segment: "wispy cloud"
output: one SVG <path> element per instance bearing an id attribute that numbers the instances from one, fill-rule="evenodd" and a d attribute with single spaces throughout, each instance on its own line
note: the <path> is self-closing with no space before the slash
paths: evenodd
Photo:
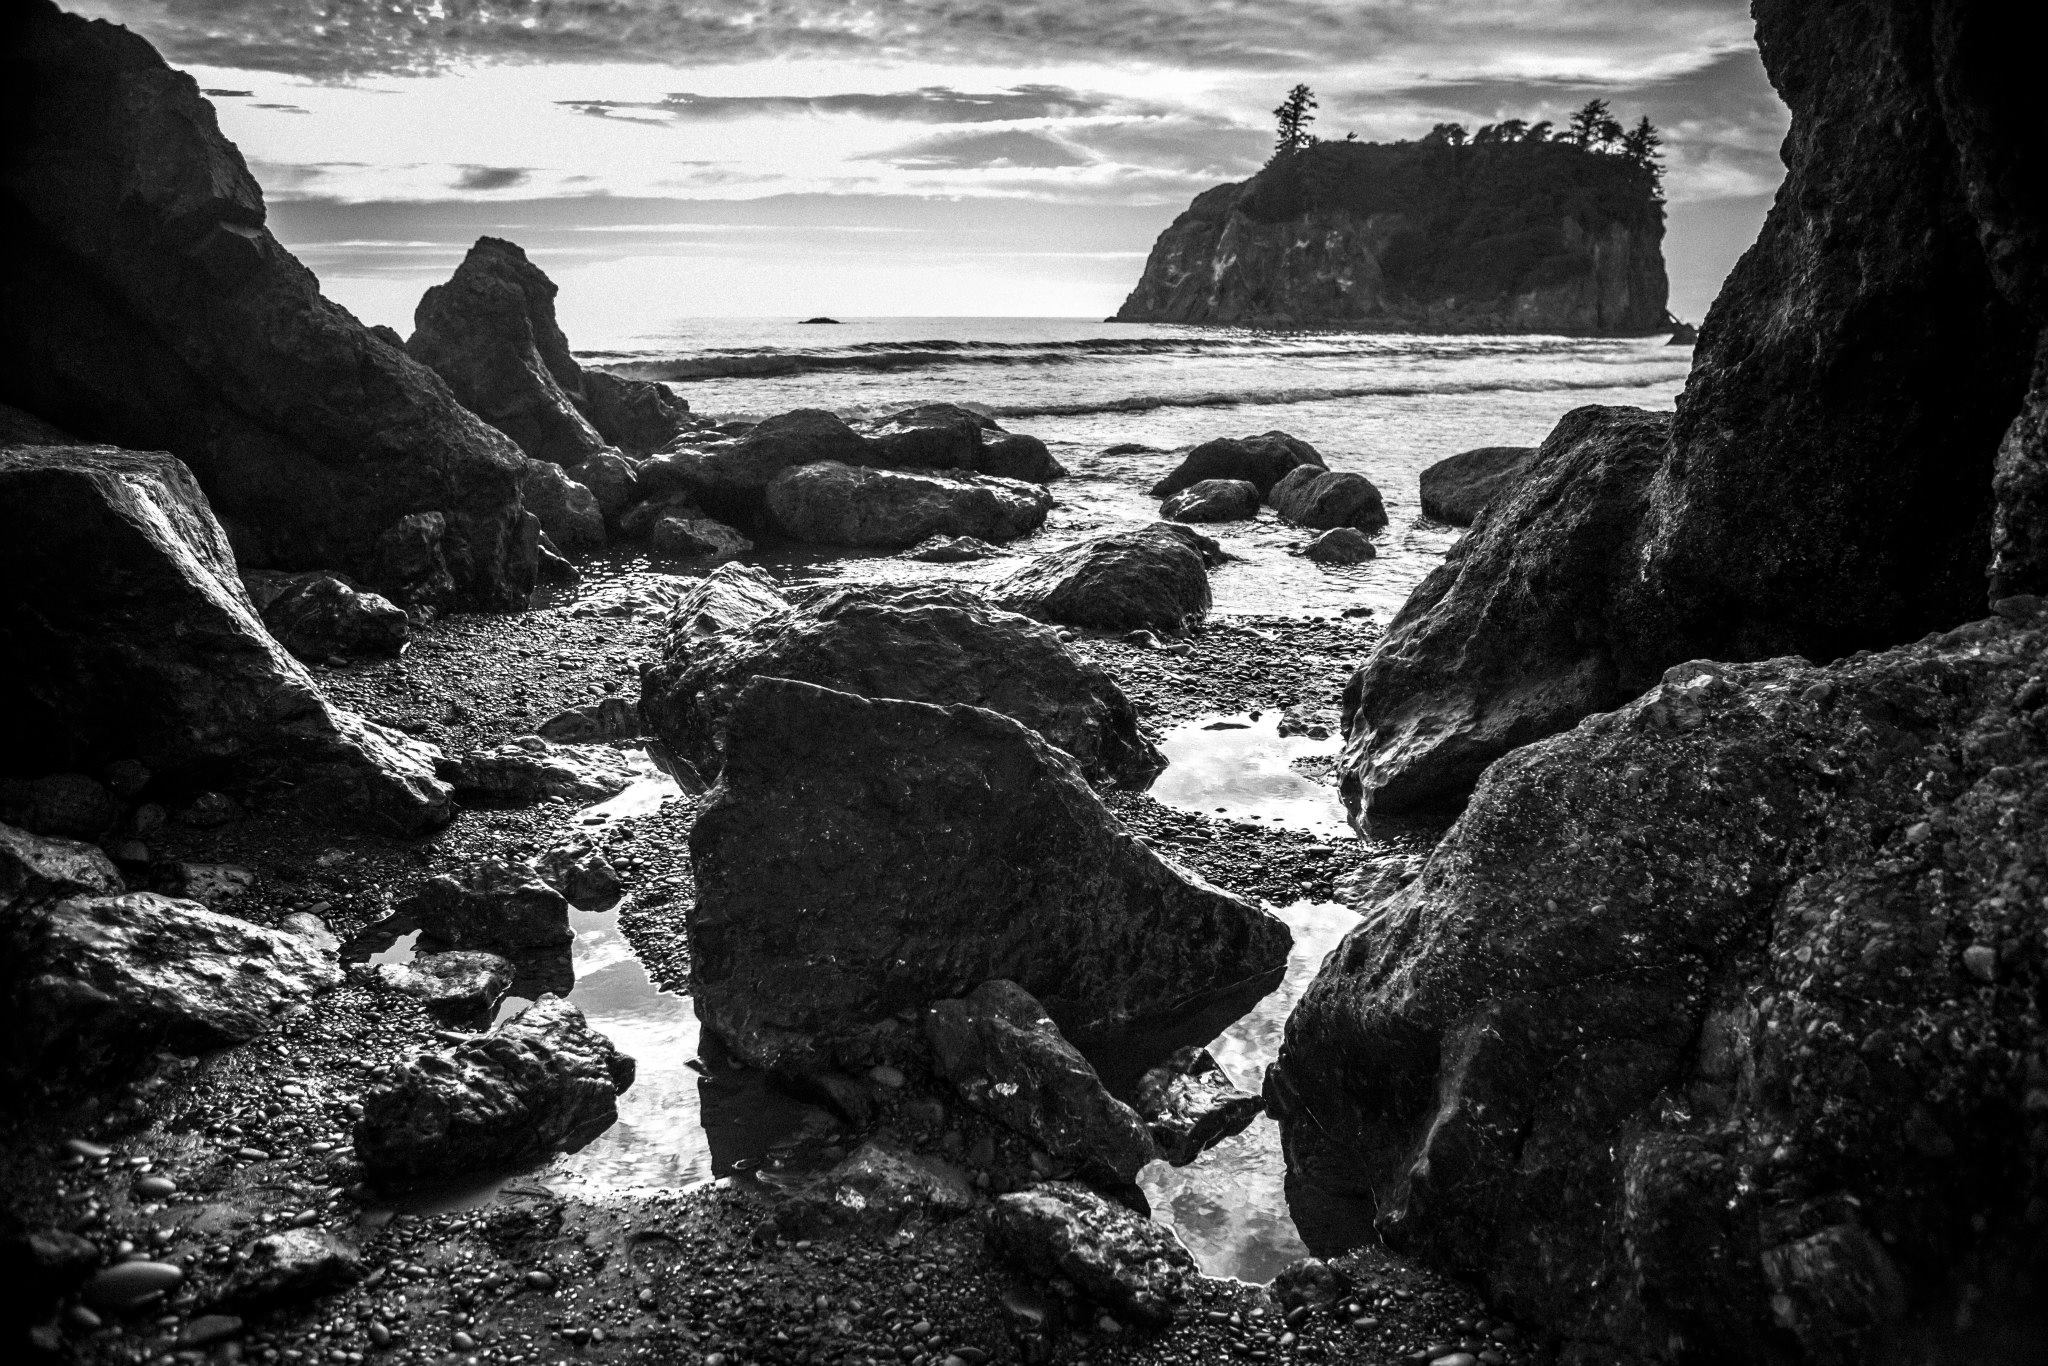
<path id="1" fill-rule="evenodd" d="M 527 168 L 465 165 L 451 187 L 465 191 L 495 191 L 521 186 L 529 180 L 531 173 Z"/>
<path id="2" fill-rule="evenodd" d="M 1047 133 L 1023 130 L 994 131 L 941 134 L 868 155 L 862 159 L 881 161 L 907 169 L 1027 168 L 1048 169 L 1089 165 L 1095 160 Z"/>
<path id="3" fill-rule="evenodd" d="M 841 93 L 810 96 L 670 94 L 658 101 L 566 100 L 557 102 L 595 116 L 658 114 L 675 123 L 767 117 L 854 115 L 870 119 L 947 124 L 1015 121 L 1029 119 L 1070 118 L 1098 113 L 1115 106 L 1137 109 L 1136 103 L 1056 85 L 1035 84 L 991 92 L 968 92 L 941 85 L 890 93 Z"/>

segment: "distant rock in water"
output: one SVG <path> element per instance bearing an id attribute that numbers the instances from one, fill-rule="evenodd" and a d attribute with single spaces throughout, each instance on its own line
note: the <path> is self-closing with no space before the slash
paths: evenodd
<path id="1" fill-rule="evenodd" d="M 802 319 L 801 324 L 810 325 L 839 325 L 839 319 L 823 316 Z"/>
<path id="2" fill-rule="evenodd" d="M 1420 501 L 1424 516 L 1451 526 L 1470 527 L 1483 510 L 1510 490 L 1535 452 L 1533 447 L 1480 447 L 1451 456 L 1426 467 L 1419 476 Z"/>
<path id="3" fill-rule="evenodd" d="M 1663 210 L 1653 175 L 1630 160 L 1559 141 L 1453 145 L 1438 138 L 1398 143 L 1328 142 L 1278 157 L 1249 181 L 1216 187 L 1199 195 L 1160 237 L 1116 321 L 1345 328 L 1360 330 L 1647 336 L 1665 329 L 1668 286 L 1661 250 Z"/>
<path id="4" fill-rule="evenodd" d="M 320 294 L 317 280 L 266 230 L 262 193 L 190 76 L 170 69 L 143 38 L 115 25 L 64 14 L 46 0 L 25 0 L 10 12 L 4 83 L 11 92 L 9 153 L 0 172 L 0 233 L 12 244 L 0 285 L 0 399 L 87 441 L 175 453 L 196 474 L 245 569 L 338 569 L 404 604 L 506 610 L 522 607 L 534 584 L 537 532 L 519 504 L 517 448 L 457 402 L 443 383 Z"/>

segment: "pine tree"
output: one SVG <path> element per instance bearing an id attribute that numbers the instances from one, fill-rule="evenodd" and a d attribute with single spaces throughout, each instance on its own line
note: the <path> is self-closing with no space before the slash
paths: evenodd
<path id="1" fill-rule="evenodd" d="M 1622 137 L 1621 127 L 1612 117 L 1608 103 L 1602 99 L 1593 99 L 1574 113 L 1570 122 L 1570 140 L 1583 147 L 1604 146 Z"/>
<path id="2" fill-rule="evenodd" d="M 1315 117 L 1311 111 L 1318 105 L 1309 86 L 1297 83 L 1288 94 L 1282 104 L 1273 111 L 1278 123 L 1278 129 L 1275 148 L 1276 155 L 1289 153 L 1309 146 L 1314 140 L 1306 127 Z"/>

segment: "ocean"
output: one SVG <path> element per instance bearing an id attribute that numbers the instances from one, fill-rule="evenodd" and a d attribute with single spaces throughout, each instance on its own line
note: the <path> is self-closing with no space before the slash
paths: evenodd
<path id="1" fill-rule="evenodd" d="M 1046 441 L 1072 475 L 1052 486 L 1059 503 L 1043 531 L 1017 549 L 1036 550 L 1157 517 L 1148 490 L 1176 461 L 1167 451 L 1219 436 L 1282 430 L 1316 445 L 1332 469 L 1362 472 L 1380 488 L 1391 519 L 1376 560 L 1355 569 L 1325 569 L 1289 553 L 1308 538 L 1266 512 L 1255 522 L 1204 527 L 1240 559 L 1213 576 L 1217 613 L 1230 615 L 1324 615 L 1366 605 L 1384 622 L 1448 548 L 1457 533 L 1422 520 L 1416 478 L 1427 464 L 1474 446 L 1537 444 L 1562 414 L 1585 403 L 1670 408 L 1689 368 L 1692 350 L 1650 339 L 1289 333 L 1043 318 L 877 318 L 818 324 L 752 319 L 681 320 L 659 335 L 616 338 L 578 357 L 592 366 L 671 383 L 699 414 L 722 419 L 758 418 L 800 407 L 826 408 L 851 419 L 878 416 L 920 402 L 942 401 L 970 406 Z M 842 578 L 993 578 L 1009 565 L 913 566 L 884 558 L 792 551 L 768 558 Z M 1104 449 L 1129 442 L 1160 452 L 1106 457 Z"/>

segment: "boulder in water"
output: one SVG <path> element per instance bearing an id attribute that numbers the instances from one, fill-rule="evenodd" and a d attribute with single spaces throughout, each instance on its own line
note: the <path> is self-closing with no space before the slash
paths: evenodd
<path id="1" fill-rule="evenodd" d="M 431 748 L 329 705 L 302 666 L 264 628 L 240 581 L 228 543 L 190 472 L 171 456 L 93 447 L 0 449 L 0 574 L 9 589 L 0 602 L 0 654 L 11 662 L 0 674 L 0 753 L 17 773 L 97 770 L 117 761 L 137 761 L 165 778 L 286 775 L 296 784 L 292 797 L 329 817 L 405 834 L 444 823 L 453 812 L 448 792 L 433 776 Z"/>
<path id="2" fill-rule="evenodd" d="M 1213 548 L 1215 543 L 1166 522 L 1137 530 L 1100 536 L 1036 557 L 993 586 L 989 593 L 998 606 L 1052 623 L 1117 631 L 1146 628 L 1176 634 L 1205 617 L 1211 601 L 1207 559 L 1195 540 Z"/>
<path id="3" fill-rule="evenodd" d="M 365 590 L 344 576 L 322 571 L 290 574 L 256 570 L 242 576 L 245 589 L 268 631 L 289 651 L 302 659 L 319 662 L 350 655 L 396 655 L 410 637 L 411 623 L 406 613 L 382 596 Z"/>
<path id="4" fill-rule="evenodd" d="M 1300 552 L 1308 559 L 1319 564 L 1338 566 L 1349 566 L 1367 562 L 1377 557 L 1376 548 L 1366 533 L 1354 527 L 1345 526 L 1323 531 Z"/>
<path id="5" fill-rule="evenodd" d="M 1145 1122 L 1161 1156 L 1171 1165 L 1185 1166 L 1213 1145 L 1246 1129 L 1265 1108 L 1262 1097 L 1240 1090 L 1208 1051 L 1192 1044 L 1179 1050 L 1166 1062 L 1146 1072 L 1139 1081 L 1134 1109 Z"/>
<path id="6" fill-rule="evenodd" d="M 1159 509 L 1162 520 L 1195 523 L 1222 522 L 1251 519 L 1256 516 L 1262 501 L 1258 488 L 1246 480 L 1210 479 L 1198 482 L 1168 497 Z"/>
<path id="7" fill-rule="evenodd" d="M 788 469 L 766 489 L 767 506 L 775 527 L 790 538 L 808 543 L 901 550 L 934 535 L 969 536 L 996 542 L 1010 541 L 1038 529 L 1053 502 L 1041 487 L 1015 480 L 857 467 L 825 460 Z"/>
<path id="8" fill-rule="evenodd" d="M 844 1054 L 851 1062 L 901 1008 L 963 994 L 996 977 L 1014 981 L 1039 999 L 1067 1037 L 1083 1047 L 1177 1015 L 1194 998 L 1259 981 L 1285 964 L 1291 935 L 1272 915 L 1174 869 L 1121 828 L 1068 756 L 1011 718 L 978 707 L 863 698 L 785 679 L 758 678 L 748 684 L 728 719 L 724 773 L 690 835 L 698 896 L 688 913 L 694 990 L 704 1028 L 748 1064 L 815 1072 Z"/>
<path id="9" fill-rule="evenodd" d="M 878 449 L 887 450 L 887 458 L 871 455 L 864 463 L 901 467 L 923 465 L 935 468 L 949 468 L 1043 484 L 1065 476 L 1067 471 L 1038 438 L 1008 431 L 992 418 L 954 404 L 928 403 L 894 413 L 882 419 L 870 436 Z M 933 460 L 909 458 L 924 448 L 933 451 Z"/>
<path id="10" fill-rule="evenodd" d="M 1011 716 L 1066 751 L 1094 781 L 1142 787 L 1165 763 L 1141 731 L 1135 709 L 1104 671 L 1073 656 L 1052 631 L 1027 617 L 994 609 L 961 588 L 852 586 L 752 621 L 746 627 L 706 636 L 695 617 L 673 617 L 659 663 L 643 671 L 641 714 L 669 748 L 710 776 L 722 768 L 726 726 L 747 684 L 757 676 L 794 679 L 862 696 L 976 705 Z"/>
<path id="11" fill-rule="evenodd" d="M 354 1150 L 366 1173 L 375 1180 L 478 1175 L 580 1149 L 617 1121 L 616 1096 L 632 1085 L 635 1063 L 589 1026 L 576 1006 L 555 996 L 545 996 L 487 1033 L 440 1051 L 421 1054 L 391 1070 L 365 1094 L 354 1132 Z"/>
<path id="12" fill-rule="evenodd" d="M 1004 549 L 973 537 L 955 537 L 935 534 L 910 549 L 899 553 L 898 558 L 925 563 L 962 563 L 998 558 L 1008 553 Z"/>
<path id="13" fill-rule="evenodd" d="M 1190 449 L 1178 466 L 1151 489 L 1151 496 L 1164 499 L 1205 480 L 1240 480 L 1252 483 L 1264 498 L 1283 477 L 1301 465 L 1324 467 L 1324 459 L 1314 447 L 1284 432 L 1272 431 L 1260 435 L 1237 438 L 1217 438 Z M 1146 449 L 1141 447 L 1117 447 L 1106 453 Z"/>
<path id="14" fill-rule="evenodd" d="M 1535 447 L 1481 447 L 1450 456 L 1425 468 L 1419 476 L 1421 506 L 1424 516 L 1451 526 L 1470 527 L 1487 507 L 1504 499 L 1518 483 L 1522 472 L 1535 453 Z"/>
<path id="15" fill-rule="evenodd" d="M 1277 514 L 1290 522 L 1315 530 L 1351 526 L 1370 534 L 1386 527 L 1388 520 L 1380 491 L 1365 476 L 1351 472 L 1332 472 L 1304 464 L 1287 474 L 1270 490 L 1269 501 Z"/>
<path id="16" fill-rule="evenodd" d="M 263 195 L 190 75 L 170 69 L 143 38 L 121 27 L 64 13 L 48 0 L 25 0 L 11 8 L 6 81 L 20 99 L 9 114 L 10 152 L 0 172 L 0 228 L 12 247 L 0 285 L 0 399 L 87 441 L 174 453 L 195 472 L 247 569 L 337 569 L 403 603 L 514 611 L 534 586 L 536 539 L 517 496 L 518 449 L 454 399 L 444 383 L 320 294 L 316 279 L 265 229 Z M 429 514 L 439 519 L 431 570 L 408 579 L 387 574 L 380 539 L 404 518 Z"/>

